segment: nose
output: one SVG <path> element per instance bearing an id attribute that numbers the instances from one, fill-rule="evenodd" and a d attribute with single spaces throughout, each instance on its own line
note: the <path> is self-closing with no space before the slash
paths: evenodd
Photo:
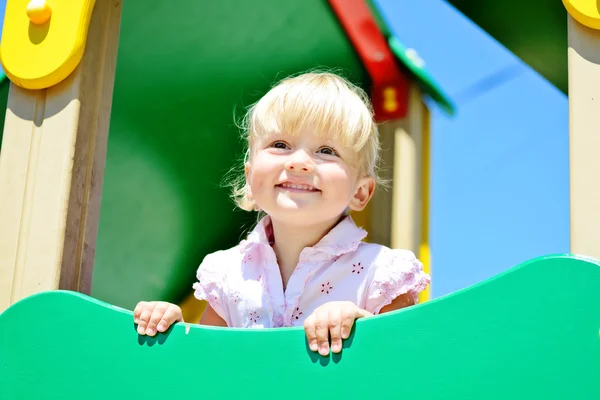
<path id="1" fill-rule="evenodd" d="M 314 169 L 314 162 L 310 156 L 306 151 L 302 150 L 298 150 L 291 154 L 285 164 L 285 168 L 292 171 L 297 172 L 312 172 Z"/>

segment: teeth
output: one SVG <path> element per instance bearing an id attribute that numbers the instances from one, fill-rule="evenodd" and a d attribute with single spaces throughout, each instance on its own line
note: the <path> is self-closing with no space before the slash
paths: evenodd
<path id="1" fill-rule="evenodd" d="M 303 190 L 314 190 L 314 188 L 313 187 L 308 185 L 293 184 L 287 183 L 285 183 L 281 185 L 283 187 L 296 189 Z"/>

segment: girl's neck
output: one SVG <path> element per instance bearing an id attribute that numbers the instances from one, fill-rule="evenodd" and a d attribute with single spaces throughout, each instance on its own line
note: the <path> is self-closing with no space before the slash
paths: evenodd
<path id="1" fill-rule="evenodd" d="M 313 246 L 319 242 L 340 220 L 340 218 L 332 221 L 326 221 L 321 224 L 315 225 L 301 225 L 289 224 L 282 221 L 271 218 L 273 231 L 274 243 L 273 248 L 276 255 L 282 278 L 284 290 L 287 286 L 288 281 L 292 274 L 298 263 L 300 254 L 304 248 Z"/>

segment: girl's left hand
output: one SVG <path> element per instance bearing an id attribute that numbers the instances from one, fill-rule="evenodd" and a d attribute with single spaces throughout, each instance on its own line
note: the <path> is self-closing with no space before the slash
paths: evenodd
<path id="1" fill-rule="evenodd" d="M 351 329 L 355 319 L 371 316 L 371 313 L 360 308 L 352 302 L 344 301 L 326 303 L 315 310 L 304 322 L 304 326 L 309 346 L 312 351 L 318 351 L 322 356 L 327 356 L 330 350 L 329 345 L 329 335 L 331 338 L 331 350 L 335 353 L 341 352 L 342 348 L 342 339 L 346 339 L 350 336 Z"/>

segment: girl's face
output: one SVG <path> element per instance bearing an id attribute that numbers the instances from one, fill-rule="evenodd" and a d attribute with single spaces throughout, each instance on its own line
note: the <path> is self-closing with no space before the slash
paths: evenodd
<path id="1" fill-rule="evenodd" d="M 250 160 L 246 167 L 248 193 L 254 200 L 260 209 L 269 214 L 272 219 L 299 225 L 313 225 L 336 221 L 347 208 L 358 211 L 364 208 L 372 196 L 375 186 L 373 178 L 364 176 L 352 165 L 357 165 L 357 156 L 338 141 L 321 137 L 310 131 L 303 131 L 296 135 L 291 135 L 283 133 L 267 135 L 257 140 L 252 147 Z"/>

